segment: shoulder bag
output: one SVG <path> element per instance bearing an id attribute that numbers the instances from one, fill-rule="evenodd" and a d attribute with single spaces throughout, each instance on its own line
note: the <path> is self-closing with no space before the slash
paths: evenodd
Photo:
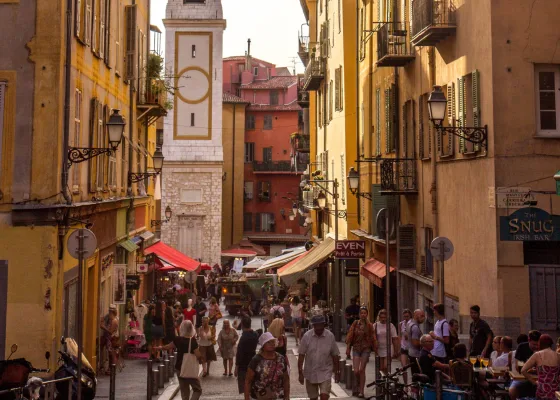
<path id="1" fill-rule="evenodd" d="M 179 376 L 181 378 L 194 379 L 198 379 L 200 374 L 200 365 L 195 354 L 192 354 L 191 351 L 192 338 L 189 338 L 188 353 L 184 353 Z"/>

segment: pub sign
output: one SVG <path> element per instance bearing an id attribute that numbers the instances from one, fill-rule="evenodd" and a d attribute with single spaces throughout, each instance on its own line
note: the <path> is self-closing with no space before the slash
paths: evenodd
<path id="1" fill-rule="evenodd" d="M 365 258 L 365 241 L 357 240 L 337 240 L 335 247 L 335 258 L 358 259 Z"/>
<path id="2" fill-rule="evenodd" d="M 508 216 L 500 216 L 500 241 L 560 241 L 560 216 L 552 215 L 540 208 L 528 207 L 517 210 Z"/>

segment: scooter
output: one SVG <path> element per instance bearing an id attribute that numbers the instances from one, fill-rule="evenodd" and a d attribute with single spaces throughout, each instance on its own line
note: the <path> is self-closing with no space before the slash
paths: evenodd
<path id="1" fill-rule="evenodd" d="M 51 371 L 48 369 L 38 369 L 33 367 L 31 363 L 24 358 L 20 358 L 11 360 L 12 355 L 19 349 L 16 343 L 11 346 L 11 352 L 9 356 L 6 360 L 0 361 L 0 400 L 8 400 L 21 399 L 24 394 L 29 378 L 29 374 L 38 372 L 43 373 L 47 373 Z M 50 357 L 50 352 L 46 352 L 45 357 L 48 361 Z"/>
<path id="2" fill-rule="evenodd" d="M 77 399 L 77 392 L 78 388 L 77 379 L 77 344 L 73 339 L 61 337 L 62 350 L 58 352 L 60 356 L 59 360 L 60 366 L 55 373 L 55 379 L 60 379 L 68 377 L 73 377 L 72 392 L 72 399 Z M 92 400 L 95 398 L 97 382 L 95 372 L 83 354 L 82 353 L 81 390 L 81 396 L 82 400 Z M 68 399 L 68 384 L 65 382 L 56 383 L 56 388 L 59 394 L 58 398 L 63 399 Z"/>

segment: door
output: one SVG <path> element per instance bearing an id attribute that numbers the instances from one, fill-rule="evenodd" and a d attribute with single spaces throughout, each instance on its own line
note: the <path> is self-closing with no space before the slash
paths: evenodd
<path id="1" fill-rule="evenodd" d="M 266 163 L 271 163 L 272 161 L 272 147 L 266 147 L 264 148 L 263 149 L 263 162 Z"/>
<path id="2" fill-rule="evenodd" d="M 179 243 L 178 250 L 190 257 L 196 260 L 203 260 L 202 247 L 202 230 L 203 226 L 202 221 L 202 217 L 185 217 L 180 219 L 179 230 Z"/>
<path id="3" fill-rule="evenodd" d="M 560 265 L 529 265 L 530 279 L 531 325 L 531 329 L 536 329 L 544 333 L 548 333 L 555 337 L 560 335 Z"/>
<path id="4" fill-rule="evenodd" d="M 7 312 L 8 278 L 8 262 L 5 260 L 0 260 L 0 360 L 4 360 L 6 349 L 6 336 Z"/>

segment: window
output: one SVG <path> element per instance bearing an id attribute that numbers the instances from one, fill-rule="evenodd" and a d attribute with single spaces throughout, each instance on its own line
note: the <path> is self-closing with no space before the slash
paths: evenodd
<path id="1" fill-rule="evenodd" d="M 162 148 L 164 141 L 164 130 L 162 129 L 157 129 L 156 132 L 156 147 Z"/>
<path id="2" fill-rule="evenodd" d="M 75 99 L 74 103 L 75 107 L 74 130 L 73 145 L 75 147 L 80 147 L 81 127 L 81 118 L 82 98 L 82 94 L 81 90 L 77 89 L 75 91 Z M 72 164 L 73 169 L 72 174 L 73 186 L 79 186 L 80 182 L 79 181 L 80 164 Z M 1 121 L 1 115 L 0 117 L 0 123 Z M 1 143 L 0 145 L 0 151 L 1 149 Z"/>
<path id="3" fill-rule="evenodd" d="M 277 90 L 274 90 L 270 91 L 270 105 L 278 105 L 278 92 Z"/>
<path id="4" fill-rule="evenodd" d="M 135 78 L 136 68 L 136 54 L 137 44 L 136 27 L 137 5 L 125 6 L 126 49 L 125 60 L 126 64 L 125 77 L 126 80 L 131 80 Z"/>
<path id="5" fill-rule="evenodd" d="M 111 68 L 110 61 L 110 52 L 111 42 L 110 44 L 111 28 L 110 24 L 111 22 L 111 0 L 105 0 L 104 24 L 104 34 L 103 38 L 104 44 L 104 61 L 107 67 Z"/>
<path id="6" fill-rule="evenodd" d="M 98 103 L 97 112 L 97 124 L 96 147 L 101 148 L 107 148 L 108 144 L 104 143 L 107 141 L 105 126 L 105 120 L 106 106 L 102 106 L 101 103 Z M 96 173 L 96 181 L 97 191 L 102 191 L 104 188 L 105 166 L 106 158 L 106 154 L 95 157 L 95 160 L 97 164 Z"/>
<path id="7" fill-rule="evenodd" d="M 403 104 L 402 113 L 402 147 L 401 145 L 402 156 L 405 158 L 411 159 L 415 158 L 415 147 L 414 124 L 414 102 L 411 98 Z"/>
<path id="8" fill-rule="evenodd" d="M 245 159 L 245 163 L 252 163 L 254 160 L 254 143 L 250 142 L 246 142 L 245 145 L 245 153 L 244 151 Z"/>
<path id="9" fill-rule="evenodd" d="M 191 56 L 192 58 L 196 58 L 196 45 L 192 45 L 191 52 Z"/>
<path id="10" fill-rule="evenodd" d="M 253 71 L 253 75 L 256 76 L 258 75 L 258 67 L 254 67 Z"/>
<path id="11" fill-rule="evenodd" d="M 380 88 L 376 88 L 376 124 L 375 128 L 376 132 L 376 150 L 375 155 L 381 155 L 381 114 L 380 110 L 381 106 L 381 99 Z"/>
<path id="12" fill-rule="evenodd" d="M 181 203 L 202 203 L 202 190 L 200 189 L 181 189 L 180 194 Z"/>
<path id="13" fill-rule="evenodd" d="M 456 94 L 455 87 L 456 87 L 454 82 L 449 82 L 444 88 L 444 93 L 447 93 L 447 125 L 452 127 L 456 126 Z M 454 148 L 455 136 L 450 134 L 446 135 L 442 135 L 442 133 L 438 131 L 437 134 L 437 138 L 438 142 L 437 145 L 440 157 L 448 157 L 454 155 Z"/>
<path id="14" fill-rule="evenodd" d="M 323 0 L 319 0 L 319 6 L 320 14 L 322 14 L 323 10 Z"/>
<path id="15" fill-rule="evenodd" d="M 98 50 L 98 43 L 97 39 L 98 31 L 98 17 L 99 1 L 101 0 L 91 0 L 92 2 L 92 11 L 93 19 L 91 37 L 91 48 L 94 54 L 96 54 Z"/>
<path id="16" fill-rule="evenodd" d="M 428 93 L 420 96 L 418 102 L 418 124 L 419 146 L 419 155 L 422 160 L 426 160 L 430 159 L 431 155 L 431 148 L 432 124 L 429 118 L 428 104 L 427 102 L 429 95 Z"/>
<path id="17" fill-rule="evenodd" d="M 323 122 L 322 115 L 323 111 L 322 100 L 323 102 L 322 90 L 320 90 L 316 93 L 318 94 L 317 105 L 317 119 L 319 127 L 321 127 L 323 126 Z"/>
<path id="18" fill-rule="evenodd" d="M 106 20 L 106 4 L 105 0 L 99 0 L 99 27 L 98 50 L 98 54 L 100 58 L 104 59 L 105 53 L 105 46 L 106 26 L 105 27 Z"/>
<path id="19" fill-rule="evenodd" d="M 386 141 L 386 153 L 390 153 L 395 152 L 395 135 L 396 101 L 396 88 L 394 84 L 391 84 L 391 87 L 385 90 L 385 119 Z"/>
<path id="20" fill-rule="evenodd" d="M 253 193 L 254 186 L 252 181 L 248 181 L 244 182 L 244 200 L 252 200 L 254 191 Z"/>
<path id="21" fill-rule="evenodd" d="M 245 232 L 249 232 L 253 230 L 253 214 L 251 213 L 244 213 L 243 220 L 243 231 Z"/>
<path id="22" fill-rule="evenodd" d="M 342 0 L 338 0 L 338 30 L 340 34 L 342 30 L 341 20 L 342 16 L 342 12 L 341 3 Z"/>
<path id="23" fill-rule="evenodd" d="M 429 276 L 433 276 L 433 258 L 430 249 L 430 245 L 433 239 L 433 233 L 432 228 L 426 227 L 424 229 L 424 241 L 425 263 L 425 273 Z"/>
<path id="24" fill-rule="evenodd" d="M 480 113 L 479 72 L 475 69 L 471 74 L 461 77 L 457 80 L 458 94 L 458 117 L 457 122 L 459 126 L 468 127 L 476 127 L 480 126 Z M 459 152 L 466 154 L 473 153 L 480 150 L 480 145 L 471 143 L 459 137 Z"/>
<path id="25" fill-rule="evenodd" d="M 335 110 L 340 112 L 343 108 L 343 103 L 342 82 L 342 66 L 338 66 L 340 67 L 335 70 Z"/>
<path id="26" fill-rule="evenodd" d="M 251 130 L 255 129 L 255 115 L 247 115 L 246 118 L 246 129 L 251 129 Z"/>
<path id="27" fill-rule="evenodd" d="M 121 187 L 123 191 L 126 188 L 127 184 L 127 177 L 129 168 L 128 164 L 127 151 L 128 146 L 126 145 L 127 141 L 127 136 L 124 136 L 124 138 L 121 145 L 118 150 L 121 152 Z"/>
<path id="28" fill-rule="evenodd" d="M 275 221 L 274 220 L 274 214 L 272 213 L 258 213 L 256 216 L 256 225 L 255 230 L 258 232 L 274 232 Z"/>
<path id="29" fill-rule="evenodd" d="M 107 180 L 108 190 L 114 191 L 116 190 L 117 180 L 116 175 L 117 171 L 116 162 L 116 154 L 114 152 L 107 154 Z M 109 147 L 108 138 L 108 131 L 106 125 L 113 110 L 105 106 L 104 109 L 104 126 L 103 130 L 105 133 L 105 139 L 104 143 L 105 147 Z"/>
<path id="30" fill-rule="evenodd" d="M 264 120 L 263 129 L 266 130 L 271 130 L 272 128 L 272 115 L 264 115 Z"/>
<path id="31" fill-rule="evenodd" d="M 329 86 L 329 122 L 332 121 L 333 117 L 333 107 L 334 97 L 333 82 L 331 79 Z"/>
<path id="32" fill-rule="evenodd" d="M 121 25 L 121 1 L 116 1 L 116 19 L 115 42 L 115 74 L 120 77 L 121 71 L 122 71 L 121 67 L 122 57 L 120 44 L 122 40 Z"/>
<path id="33" fill-rule="evenodd" d="M 195 125 L 195 113 L 191 113 L 190 124 L 191 127 L 194 127 Z"/>
<path id="34" fill-rule="evenodd" d="M 92 4 L 93 0 L 82 0 L 85 1 L 85 8 L 84 13 L 85 11 L 85 16 L 83 25 L 84 29 L 83 36 L 85 44 L 89 46 L 91 44 L 92 30 L 92 23 L 91 25 L 92 17 L 92 13 L 93 9 L 92 8 Z"/>
<path id="35" fill-rule="evenodd" d="M 263 162 L 266 163 L 271 163 L 272 161 L 272 147 L 266 147 L 264 148 L 263 149 Z"/>
<path id="36" fill-rule="evenodd" d="M 268 181 L 261 181 L 263 182 L 258 182 L 258 196 L 260 201 L 271 201 L 271 183 Z"/>
<path id="37" fill-rule="evenodd" d="M 100 107 L 99 101 L 95 98 L 92 98 L 90 104 L 89 132 L 89 139 L 87 147 L 98 147 L 98 110 Z M 88 163 L 89 172 L 88 173 L 88 188 L 89 192 L 94 193 L 97 191 L 97 175 L 98 159 L 102 156 L 98 156 L 89 160 Z"/>
<path id="38" fill-rule="evenodd" d="M 535 65 L 535 79 L 536 113 L 537 136 L 556 136 L 560 135 L 560 65 Z"/>

